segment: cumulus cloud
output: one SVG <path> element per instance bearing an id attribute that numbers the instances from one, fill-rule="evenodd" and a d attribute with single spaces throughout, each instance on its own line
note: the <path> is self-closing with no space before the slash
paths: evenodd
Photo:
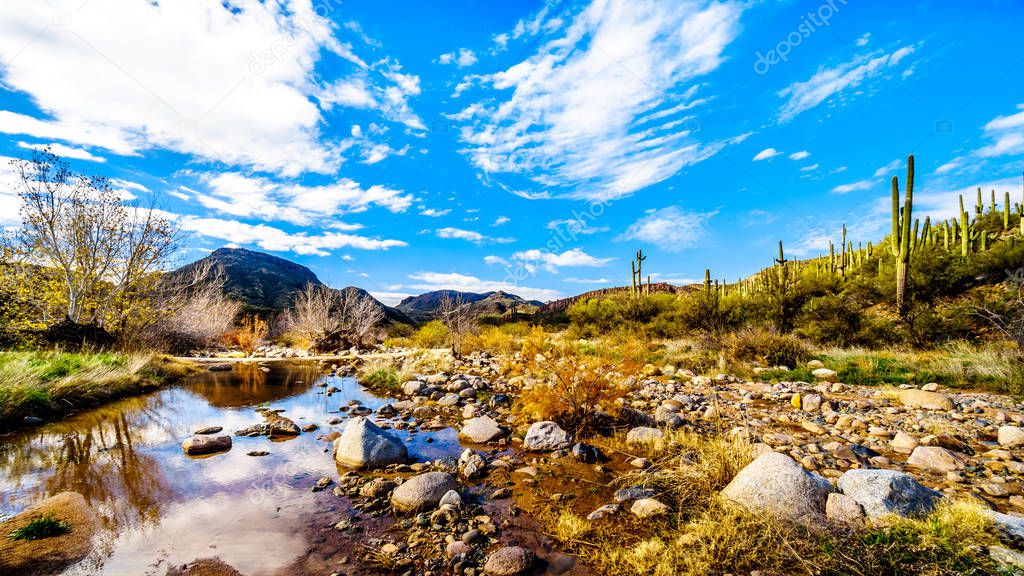
<path id="1" fill-rule="evenodd" d="M 289 233 L 281 229 L 263 224 L 254 225 L 239 221 L 215 218 L 182 217 L 181 221 L 183 229 L 206 237 L 218 239 L 240 245 L 255 245 L 266 250 L 282 252 L 290 252 L 301 255 L 328 256 L 331 249 L 350 248 L 366 250 L 386 250 L 390 248 L 407 246 L 405 242 L 399 240 L 374 238 L 337 232 L 327 232 L 315 235 L 303 233 Z"/>
<path id="2" fill-rule="evenodd" d="M 916 50 L 916 46 L 908 45 L 890 52 L 877 51 L 859 55 L 848 61 L 829 68 L 822 67 L 808 80 L 794 83 L 778 92 L 778 96 L 787 99 L 778 114 L 779 122 L 788 122 L 798 115 L 814 108 L 835 96 L 841 98 L 844 91 L 858 87 L 869 79 L 884 78 Z"/>
<path id="3" fill-rule="evenodd" d="M 452 211 L 449 209 L 445 209 L 441 210 L 432 208 L 428 208 L 420 211 L 420 215 L 430 217 L 442 217 L 450 213 Z"/>
<path id="4" fill-rule="evenodd" d="M 516 252 L 512 256 L 513 260 L 523 265 L 529 274 L 534 274 L 539 268 L 556 274 L 561 267 L 602 267 L 615 259 L 613 258 L 598 258 L 588 254 L 581 249 L 575 248 L 559 253 L 537 249 Z"/>
<path id="5" fill-rule="evenodd" d="M 471 66 L 478 61 L 477 57 L 471 49 L 461 48 L 455 52 L 451 52 L 443 54 L 438 58 L 439 63 L 446 65 L 453 64 L 460 68 Z"/>
<path id="6" fill-rule="evenodd" d="M 790 154 L 789 159 L 797 161 L 805 159 L 810 156 L 810 152 L 803 150 Z"/>
<path id="7" fill-rule="evenodd" d="M 666 3 L 654 0 L 595 0 L 570 22 L 539 17 L 520 27 L 526 35 L 531 28 L 558 30 L 560 35 L 544 43 L 534 55 L 500 72 L 468 77 L 456 91 L 461 93 L 475 86 L 495 89 L 456 115 L 467 123 L 460 132 L 465 154 L 484 175 L 517 174 L 576 198 L 620 198 L 674 175 L 685 166 L 697 163 L 718 152 L 728 141 L 703 142 L 691 133 L 692 109 L 709 101 L 697 95 L 700 78 L 720 67 L 724 50 L 738 34 L 742 3 L 697 1 Z"/>
<path id="8" fill-rule="evenodd" d="M 379 206 L 397 214 L 406 211 L 414 200 L 413 196 L 402 191 L 378 185 L 364 187 L 349 178 L 342 178 L 330 184 L 318 186 L 306 186 L 290 183 L 281 183 L 270 179 L 245 175 L 233 172 L 226 172 L 218 174 L 200 174 L 199 178 L 206 186 L 207 192 L 194 191 L 197 200 L 204 207 L 234 216 L 272 221 L 283 221 L 303 225 L 323 218 L 342 214 L 363 212 L 372 206 Z"/>
<path id="9" fill-rule="evenodd" d="M 342 162 L 343 144 L 325 138 L 322 128 L 325 118 L 314 99 L 330 81 L 319 77 L 316 66 L 324 52 L 348 62 L 365 83 L 359 88 L 383 103 L 377 108 L 394 120 L 416 125 L 405 101 L 411 93 L 409 79 L 397 75 L 395 64 L 369 65 L 354 53 L 352 45 L 339 39 L 335 25 L 318 15 L 310 0 L 143 2 L 54 0 L 50 2 L 0 3 L 0 60 L 4 61 L 3 86 L 27 94 L 41 111 L 40 115 L 0 110 L 0 131 L 104 149 L 118 155 L 137 155 L 157 147 L 209 160 L 292 176 L 307 172 L 332 173 Z M 351 90 L 344 105 L 366 107 Z M 68 14 L 67 24 L 53 25 L 56 11 Z"/>
<path id="10" fill-rule="evenodd" d="M 640 241 L 655 245 L 666 251 L 675 252 L 691 246 L 701 239 L 705 235 L 707 222 L 716 212 L 707 213 L 691 212 L 685 211 L 678 207 L 671 206 L 657 210 L 649 210 L 645 215 L 629 226 L 619 239 Z"/>

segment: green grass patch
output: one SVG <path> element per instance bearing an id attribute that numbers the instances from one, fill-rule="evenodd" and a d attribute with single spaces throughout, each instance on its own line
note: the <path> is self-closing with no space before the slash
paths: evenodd
<path id="1" fill-rule="evenodd" d="M 48 514 L 33 518 L 29 523 L 11 532 L 8 536 L 13 540 L 37 540 L 64 535 L 71 532 L 71 526 L 66 522 L 57 519 Z"/>
<path id="2" fill-rule="evenodd" d="M 396 392 L 400 389 L 401 384 L 398 372 L 392 368 L 379 368 L 363 376 L 362 380 L 365 385 L 375 389 Z"/>
<path id="3" fill-rule="evenodd" d="M 0 351 L 0 428 L 16 423 L 26 416 L 41 416 L 63 413 L 70 410 L 153 388 L 164 382 L 179 378 L 193 371 L 191 365 L 151 354 L 89 353 L 71 353 L 56 351 Z"/>

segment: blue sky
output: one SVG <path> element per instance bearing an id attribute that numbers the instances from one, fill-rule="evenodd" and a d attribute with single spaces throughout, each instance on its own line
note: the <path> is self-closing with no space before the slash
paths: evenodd
<path id="1" fill-rule="evenodd" d="M 980 186 L 1020 198 L 1024 151 L 1024 53 L 1019 40 L 1024 8 L 1018 1 L 938 2 L 720 2 L 652 0 L 383 2 L 366 0 L 29 0 L 0 6 L 0 156 L 19 157 L 50 143 L 80 171 L 113 177 L 127 201 L 159 207 L 191 234 L 182 262 L 228 244 L 263 250 L 306 264 L 330 285 L 364 287 L 388 303 L 430 289 L 506 290 L 543 301 L 603 286 L 627 284 L 631 255 L 641 247 L 655 281 L 690 282 L 710 267 L 716 277 L 733 280 L 770 263 L 780 238 L 794 256 L 816 255 L 847 224 L 853 242 L 879 239 L 888 224 L 888 177 L 903 174 L 906 154 L 917 155 L 916 211 L 936 217 L 951 215 L 957 193 Z M 18 222 L 14 182 L 7 173 L 0 191 L 0 226 Z"/>

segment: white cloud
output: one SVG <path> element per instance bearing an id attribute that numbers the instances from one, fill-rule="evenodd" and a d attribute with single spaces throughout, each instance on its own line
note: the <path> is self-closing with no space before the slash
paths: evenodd
<path id="1" fill-rule="evenodd" d="M 480 245 L 488 243 L 510 243 L 516 241 L 512 238 L 492 237 L 486 236 L 478 232 L 451 227 L 445 227 L 436 230 L 435 233 L 439 238 L 450 239 L 459 239 L 468 241 Z"/>
<path id="2" fill-rule="evenodd" d="M 859 55 L 851 60 L 829 68 L 822 67 L 807 81 L 793 83 L 777 93 L 779 97 L 788 98 L 778 114 L 779 122 L 788 122 L 798 115 L 813 108 L 848 89 L 860 86 L 865 80 L 882 77 L 890 70 L 897 67 L 906 57 L 913 53 L 916 47 L 909 44 L 890 53 L 879 51 Z"/>
<path id="3" fill-rule="evenodd" d="M 790 159 L 796 161 L 802 160 L 808 158 L 810 155 L 809 151 L 803 150 L 790 154 L 789 157 Z"/>
<path id="4" fill-rule="evenodd" d="M 752 160 L 756 162 L 774 158 L 782 153 L 774 148 L 769 147 L 761 151 L 754 156 Z"/>
<path id="5" fill-rule="evenodd" d="M 442 217 L 450 213 L 451 211 L 450 209 L 446 209 L 442 210 L 431 208 L 420 210 L 420 215 L 424 216 L 433 217 Z"/>
<path id="6" fill-rule="evenodd" d="M 557 273 L 558 269 L 564 267 L 602 267 L 615 259 L 613 258 L 598 258 L 588 254 L 581 249 L 575 248 L 559 253 L 536 249 L 516 252 L 512 256 L 513 260 L 521 263 L 530 274 L 534 274 L 538 269 L 543 269 L 549 272 Z"/>
<path id="7" fill-rule="evenodd" d="M 406 242 L 390 239 L 379 239 L 336 232 L 328 232 L 317 235 L 309 235 L 305 233 L 289 233 L 277 228 L 262 224 L 254 225 L 238 221 L 215 218 L 182 217 L 181 221 L 183 229 L 210 238 L 214 238 L 241 245 L 255 245 L 270 251 L 289 252 L 301 255 L 311 255 L 326 256 L 330 254 L 329 250 L 343 248 L 352 248 L 366 250 L 386 250 L 390 248 L 407 246 Z"/>
<path id="8" fill-rule="evenodd" d="M 297 184 L 281 183 L 265 178 L 249 176 L 233 172 L 226 172 L 217 174 L 200 174 L 200 179 L 208 186 L 208 193 L 194 192 L 198 201 L 204 207 L 235 216 L 273 221 L 278 220 L 298 224 L 308 224 L 322 217 L 350 213 L 362 212 L 375 205 L 396 213 L 406 211 L 414 200 L 413 196 L 402 191 L 377 185 L 366 188 L 347 178 L 342 178 L 330 184 L 319 186 L 305 186 Z"/>
<path id="9" fill-rule="evenodd" d="M 868 190 L 874 186 L 875 182 L 868 180 L 863 180 L 837 186 L 832 189 L 832 193 L 845 194 L 852 192 Z"/>
<path id="10" fill-rule="evenodd" d="M 693 245 L 705 235 L 707 220 L 714 216 L 715 212 L 707 213 L 687 212 L 675 206 L 671 206 L 657 210 L 650 210 L 641 218 L 629 226 L 625 232 L 618 239 L 623 240 L 634 240 L 653 244 L 668 252 L 675 252 Z"/>
<path id="11" fill-rule="evenodd" d="M 612 281 L 606 278 L 592 278 L 594 279 L 582 278 L 571 277 L 569 278 L 565 278 L 564 281 L 569 283 L 584 284 L 608 284 Z"/>
<path id="12" fill-rule="evenodd" d="M 499 226 L 503 225 L 507 223 L 511 220 L 509 217 L 503 216 L 499 216 L 492 224 L 492 226 Z"/>
<path id="13" fill-rule="evenodd" d="M 498 90 L 504 100 L 495 101 L 493 94 L 466 107 L 458 116 L 470 123 L 459 132 L 470 161 L 488 177 L 501 173 L 523 175 L 544 186 L 558 189 L 571 196 L 590 199 L 622 197 L 676 174 L 680 169 L 708 158 L 730 142 L 701 142 L 688 130 L 689 110 L 708 100 L 696 97 L 697 79 L 719 68 L 725 49 L 737 35 L 742 3 L 698 1 L 672 4 L 653 0 L 595 0 L 569 23 L 536 17 L 516 29 L 546 31 L 561 30 L 561 36 L 545 41 L 534 55 L 500 72 L 465 78 L 457 93 L 477 85 Z"/>
<path id="14" fill-rule="evenodd" d="M 439 57 L 438 61 L 442 64 L 448 65 L 453 63 L 460 68 L 471 66 L 477 62 L 478 60 L 475 54 L 471 49 L 461 48 L 456 52 L 452 52 L 443 54 Z"/>
<path id="15" fill-rule="evenodd" d="M 562 298 L 562 293 L 557 290 L 522 286 L 512 282 L 483 280 L 474 276 L 455 273 L 421 272 L 409 275 L 412 280 L 417 282 L 406 287 L 424 291 L 448 289 L 469 292 L 480 293 L 494 291 L 502 291 L 520 296 L 527 299 L 547 301 Z"/>
<path id="16" fill-rule="evenodd" d="M 376 299 L 387 306 L 395 306 L 401 302 L 404 299 L 416 295 L 404 292 L 380 291 L 370 290 L 369 293 Z"/>
<path id="17" fill-rule="evenodd" d="M 870 31 L 858 38 L 855 42 L 856 46 L 861 47 L 866 46 L 870 41 L 871 35 Z"/>
<path id="18" fill-rule="evenodd" d="M 508 266 L 510 263 L 504 258 L 498 256 L 492 255 L 488 255 L 484 257 L 484 262 L 489 265 L 499 265 Z"/>
<path id="19" fill-rule="evenodd" d="M 802 167 L 799 170 L 803 172 L 809 172 L 817 170 L 820 168 L 820 164 L 815 163 L 815 164 L 810 165 Z"/>
<path id="20" fill-rule="evenodd" d="M 901 159 L 897 159 L 875 170 L 873 176 L 877 178 L 890 176 L 903 165 L 903 161 Z"/>
<path id="21" fill-rule="evenodd" d="M 49 148 L 52 153 L 63 158 L 70 159 L 76 159 L 101 163 L 106 162 L 106 158 L 97 156 L 82 148 L 70 147 L 59 143 L 39 144 L 34 144 L 23 142 L 18 142 L 18 146 L 23 149 L 42 150 Z"/>
<path id="22" fill-rule="evenodd" d="M 984 127 L 985 135 L 994 139 L 993 143 L 977 151 L 978 155 L 985 157 L 994 157 L 1008 155 L 1024 154 L 1024 104 L 1019 104 L 1018 108 L 1020 112 L 1007 116 L 1000 116 L 987 123 Z"/>
<path id="23" fill-rule="evenodd" d="M 961 163 L 959 157 L 946 163 L 940 166 L 935 170 L 935 174 L 944 174 L 952 171 L 960 167 Z"/>
<path id="24" fill-rule="evenodd" d="M 229 4 L 218 0 L 196 0 L 188 2 L 142 2 L 53 0 L 49 2 L 0 3 L 0 56 L 4 87 L 26 93 L 45 116 L 36 117 L 0 110 L 0 131 L 102 148 L 120 155 L 139 155 L 152 148 L 167 149 L 209 160 L 292 176 L 305 172 L 332 173 L 342 162 L 340 142 L 323 141 L 324 116 L 312 97 L 323 90 L 315 68 L 323 53 L 334 53 L 360 71 L 366 64 L 353 53 L 351 45 L 337 39 L 334 24 L 318 15 L 310 0 L 235 0 Z M 384 97 L 397 92 L 382 110 L 394 110 L 394 119 L 411 123 L 401 106 L 407 94 L 382 72 L 368 89 L 381 85 Z M 67 25 L 53 25 L 56 11 L 64 11 L 72 17 Z"/>

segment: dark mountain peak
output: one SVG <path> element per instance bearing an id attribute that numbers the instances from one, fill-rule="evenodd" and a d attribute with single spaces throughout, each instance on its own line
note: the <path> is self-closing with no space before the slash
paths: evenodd
<path id="1" fill-rule="evenodd" d="M 532 301 L 527 301 L 516 295 L 501 291 L 492 291 L 483 293 L 461 292 L 449 289 L 443 289 L 405 298 L 398 304 L 397 309 L 417 321 L 422 322 L 428 321 L 436 317 L 439 306 L 444 297 L 461 298 L 462 302 L 470 307 L 471 314 L 475 316 L 484 315 L 503 315 L 511 309 L 513 304 L 522 312 L 528 312 L 520 306 L 539 306 L 543 303 Z"/>

